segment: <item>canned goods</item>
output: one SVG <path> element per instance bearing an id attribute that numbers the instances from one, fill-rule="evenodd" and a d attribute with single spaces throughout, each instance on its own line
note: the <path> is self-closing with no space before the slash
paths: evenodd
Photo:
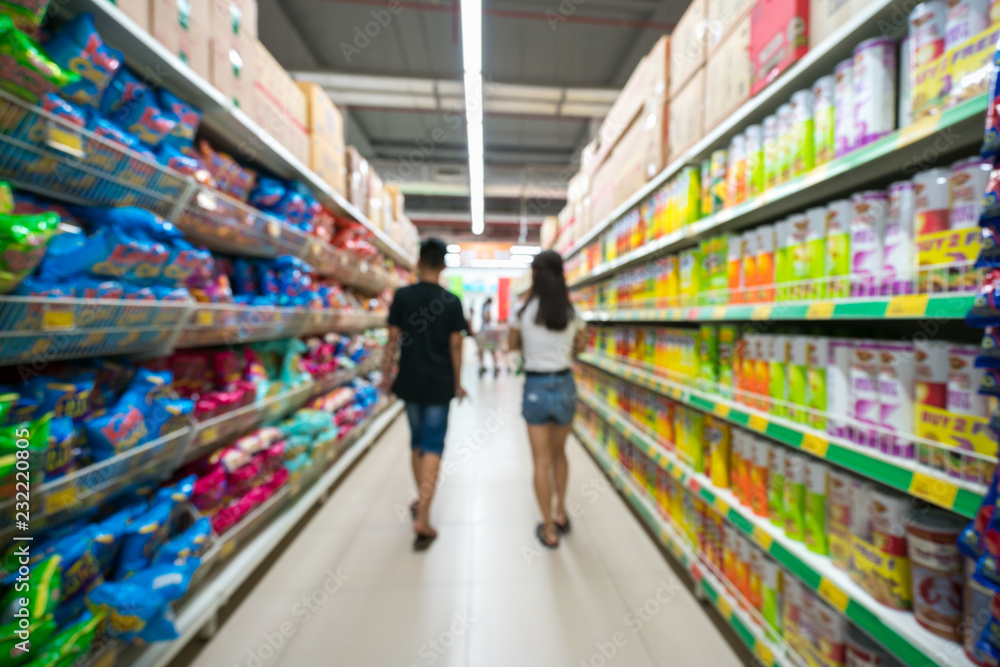
<path id="1" fill-rule="evenodd" d="M 989 0 L 950 0 L 947 4 L 947 10 L 945 28 L 944 51 L 948 51 L 982 32 L 990 26 L 989 9 Z"/>
<path id="2" fill-rule="evenodd" d="M 833 159 L 835 155 L 835 96 L 836 78 L 830 74 L 819 79 L 813 84 L 812 90 L 814 101 L 813 107 L 814 129 L 814 143 L 815 165 L 823 164 Z"/>
<path id="3" fill-rule="evenodd" d="M 915 194 L 914 216 L 915 220 L 915 232 L 917 236 L 943 231 L 948 228 L 948 196 L 949 192 L 948 177 L 948 172 L 941 168 L 934 168 L 916 174 L 913 179 Z"/>
<path id="4" fill-rule="evenodd" d="M 918 623 L 933 633 L 952 641 L 961 641 L 960 627 L 963 615 L 962 593 L 963 589 L 963 562 L 957 544 L 959 535 L 965 527 L 966 521 L 946 512 L 928 507 L 925 512 L 915 513 L 907 527 L 907 537 L 912 573 L 914 615 Z"/>
<path id="5" fill-rule="evenodd" d="M 837 157 L 843 156 L 855 148 L 855 120 L 853 72 L 854 64 L 853 58 L 839 63 L 835 69 L 834 107 L 835 135 L 835 153 Z"/>
<path id="6" fill-rule="evenodd" d="M 855 146 L 859 147 L 875 141 L 895 130 L 896 102 L 896 45 L 893 40 L 885 38 L 874 38 L 863 42 L 854 49 L 853 85 L 854 95 Z"/>
<path id="7" fill-rule="evenodd" d="M 910 12 L 908 19 L 908 34 L 910 42 L 910 66 L 916 70 L 932 61 L 944 53 L 948 10 L 946 0 L 932 0 L 918 5 Z"/>
<path id="8" fill-rule="evenodd" d="M 949 229 L 955 229 L 973 228 L 978 226 L 982 198 L 991 168 L 991 162 L 978 158 L 959 161 L 952 165 L 948 181 L 949 193 Z"/>

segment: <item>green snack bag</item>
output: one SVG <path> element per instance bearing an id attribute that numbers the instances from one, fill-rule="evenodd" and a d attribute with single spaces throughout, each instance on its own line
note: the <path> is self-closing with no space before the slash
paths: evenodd
<path id="1" fill-rule="evenodd" d="M 0 618 L 6 621 L 17 620 L 25 616 L 32 621 L 42 620 L 54 612 L 61 598 L 61 575 L 60 570 L 61 556 L 53 555 L 32 568 L 27 578 L 28 591 L 18 591 L 15 585 L 6 594 L 0 607 Z M 19 577 L 16 583 L 22 583 Z"/>
<path id="2" fill-rule="evenodd" d="M 805 457 L 795 452 L 785 451 L 784 461 L 785 477 L 783 488 L 783 523 L 786 536 L 797 541 L 802 541 L 805 536 Z"/>
<path id="3" fill-rule="evenodd" d="M 803 295 L 807 299 L 826 298 L 828 292 L 826 283 L 822 280 L 826 275 L 826 245 L 827 229 L 826 209 L 822 207 L 816 207 L 806 211 L 807 225 L 806 239 L 807 269 L 806 276 L 809 281 Z"/>
<path id="4" fill-rule="evenodd" d="M 808 423 L 812 428 L 822 431 L 826 431 L 826 419 L 824 415 L 827 409 L 827 370 L 830 358 L 830 342 L 828 338 L 813 336 L 807 338 L 806 348 L 807 360 L 806 383 L 806 406 L 810 409 Z"/>
<path id="5" fill-rule="evenodd" d="M 0 88 L 33 103 L 37 103 L 41 96 L 49 92 L 55 92 L 67 85 L 79 81 L 79 76 L 74 73 L 65 71 L 46 57 L 41 48 L 26 34 L 17 29 L 11 17 L 5 13 L 0 15 L 0 63 L 3 63 L 3 76 L 0 80 Z"/>
<path id="6" fill-rule="evenodd" d="M 761 612 L 764 619 L 776 632 L 781 633 L 781 573 L 780 568 L 774 560 L 765 556 L 762 560 L 761 569 Z"/>
<path id="7" fill-rule="evenodd" d="M 851 272 L 850 259 L 850 225 L 852 210 L 849 201 L 845 199 L 832 202 L 826 206 L 827 216 L 826 261 L 825 268 L 827 276 L 834 278 L 830 281 L 829 297 L 834 298 L 846 298 L 850 296 L 850 281 L 847 277 Z M 841 279 L 835 278 L 843 275 Z"/>
<path id="8" fill-rule="evenodd" d="M 790 405 L 788 411 L 788 418 L 798 423 L 807 423 L 808 419 L 806 411 L 795 406 L 806 406 L 807 337 L 803 336 L 795 336 L 789 336 L 789 352 L 787 370 L 787 400 Z"/>
<path id="9" fill-rule="evenodd" d="M 13 496 L 15 477 L 18 467 L 18 461 L 25 460 L 29 469 L 33 470 L 33 480 L 42 481 L 42 472 L 43 458 L 48 448 L 51 413 L 47 413 L 35 421 L 0 427 L 0 490 L 8 497 Z M 0 406 L 5 406 L 1 412 L 6 412 L 13 403 L 2 400 L 17 395 L 6 395 L 0 399 Z M 27 446 L 18 448 L 18 443 L 27 441 Z M 28 453 L 19 457 L 18 451 L 25 451 Z"/>
<path id="10" fill-rule="evenodd" d="M 13 212 L 14 206 L 13 194 L 10 185 L 6 182 L 0 180 L 0 214 L 9 214 Z"/>
<path id="11" fill-rule="evenodd" d="M 829 470 L 825 463 L 809 458 L 805 464 L 806 489 L 805 494 L 805 544 L 809 550 L 825 556 L 829 550 L 826 522 L 826 507 L 829 485 Z"/>
<path id="12" fill-rule="evenodd" d="M 783 528 L 784 522 L 784 509 L 785 451 L 784 447 L 768 443 L 771 450 L 771 455 L 770 459 L 771 465 L 768 478 L 768 493 L 769 517 L 772 524 Z"/>
<path id="13" fill-rule="evenodd" d="M 52 613 L 41 618 L 31 621 L 26 629 L 22 629 L 17 619 L 5 625 L 0 627 L 0 665 L 14 665 L 28 660 L 31 655 L 36 655 L 56 630 L 57 626 Z"/>
<path id="14" fill-rule="evenodd" d="M 98 629 L 105 616 L 104 614 L 95 615 L 88 610 L 83 612 L 69 625 L 62 630 L 46 644 L 42 648 L 42 653 L 28 667 L 55 666 L 60 667 L 72 665 L 81 657 L 89 653 L 93 644 Z"/>
<path id="15" fill-rule="evenodd" d="M 788 366 L 790 337 L 782 334 L 773 334 L 765 337 L 765 351 L 767 355 L 768 365 L 769 395 L 772 400 L 770 413 L 778 417 L 787 417 L 788 409 L 784 402 L 788 400 Z"/>
<path id="16" fill-rule="evenodd" d="M 49 241 L 57 233 L 60 219 L 57 213 L 47 213 L 36 215 L 8 215 L 0 214 L 0 277 L 0 294 L 9 292 L 16 288 L 40 263 L 46 251 Z"/>
<path id="17" fill-rule="evenodd" d="M 699 379 L 703 388 L 707 389 L 714 388 L 719 378 L 719 336 L 718 327 L 711 325 L 701 325 L 699 331 Z"/>

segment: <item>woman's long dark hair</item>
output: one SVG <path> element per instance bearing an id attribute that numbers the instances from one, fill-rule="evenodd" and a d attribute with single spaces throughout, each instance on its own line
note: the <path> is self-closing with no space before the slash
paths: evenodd
<path id="1" fill-rule="evenodd" d="M 533 299 L 537 298 L 539 302 L 535 323 L 554 331 L 566 330 L 574 311 L 569 296 L 564 274 L 562 257 L 556 251 L 548 250 L 537 254 L 532 262 L 532 286 L 527 299 L 518 314 L 520 318 Z"/>

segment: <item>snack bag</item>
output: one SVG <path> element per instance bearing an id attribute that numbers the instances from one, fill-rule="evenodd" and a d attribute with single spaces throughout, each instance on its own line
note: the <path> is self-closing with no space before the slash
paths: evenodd
<path id="1" fill-rule="evenodd" d="M 144 585 L 124 581 L 104 583 L 89 594 L 86 599 L 87 606 L 95 616 L 106 615 L 105 630 L 109 636 L 123 641 L 138 643 L 173 640 L 179 637 L 173 622 L 173 614 L 166 599 L 161 595 L 150 590 Z"/>
<path id="2" fill-rule="evenodd" d="M 129 582 L 139 586 L 144 586 L 148 590 L 161 596 L 168 601 L 173 601 L 185 596 L 192 577 L 201 564 L 200 559 L 196 558 L 190 558 L 180 563 L 163 563 L 152 566 L 130 577 Z"/>
<path id="3" fill-rule="evenodd" d="M 14 211 L 14 196 L 11 187 L 7 182 L 0 180 L 0 214 L 7 215 Z"/>
<path id="4" fill-rule="evenodd" d="M 65 71 L 45 56 L 39 46 L 27 35 L 16 28 L 10 16 L 0 13 L 0 71 L 4 72 L 0 80 L 0 89 L 7 91 L 30 102 L 35 103 L 46 93 L 53 92 L 79 81 L 79 77 L 74 73 Z"/>
<path id="5" fill-rule="evenodd" d="M 47 642 L 41 645 L 41 650 L 36 652 L 38 656 L 27 667 L 44 666 L 69 667 L 85 657 L 90 651 L 99 627 L 104 619 L 104 615 L 95 615 L 89 611 L 85 610 Z"/>
<path id="6" fill-rule="evenodd" d="M 96 461 L 105 461 L 144 443 L 148 438 L 149 431 L 142 411 L 132 405 L 117 405 L 104 415 L 92 419 L 85 423 L 84 429 L 92 457 Z"/>
<path id="7" fill-rule="evenodd" d="M 184 101 L 169 91 L 161 88 L 158 92 L 159 107 L 177 118 L 177 122 L 172 131 L 164 138 L 164 144 L 179 149 L 192 146 L 199 126 L 202 119 L 202 113 L 193 106 Z"/>
<path id="8" fill-rule="evenodd" d="M 60 220 L 58 215 L 50 213 L 36 215 L 26 215 L 0 214 L 0 294 L 9 293 L 24 281 L 42 260 L 50 241 L 57 232 Z"/>
<path id="9" fill-rule="evenodd" d="M 63 95 L 77 104 L 97 106 L 105 89 L 121 67 L 123 60 L 122 54 L 106 45 L 94 27 L 93 16 L 88 13 L 81 13 L 66 24 L 46 45 L 46 51 L 55 63 L 67 71 L 73 72 L 79 76 L 78 80 L 62 87 Z"/>
<path id="10" fill-rule="evenodd" d="M 0 659 L 3 665 L 18 664 L 26 660 L 32 655 L 37 655 L 57 629 L 57 625 L 52 615 L 50 614 L 40 619 L 29 621 L 27 628 L 22 628 L 17 620 L 0 626 Z M 39 666 L 55 663 L 37 662 Z M 28 638 L 26 642 L 21 636 L 26 633 Z M 2 10 L 2 3 L 0 3 L 0 10 Z M 28 651 L 22 649 L 26 646 Z"/>
<path id="11" fill-rule="evenodd" d="M 127 526 L 124 533 L 122 548 L 114 579 L 121 580 L 148 566 L 156 552 L 165 541 L 168 534 L 169 521 L 175 504 L 169 500 L 155 503 L 150 509 Z"/>
<path id="12" fill-rule="evenodd" d="M 13 587 L 6 593 L 0 606 L 0 627 L 25 617 L 32 621 L 36 621 L 44 619 L 52 614 L 62 599 L 60 566 L 62 558 L 55 554 L 32 568 L 28 576 L 27 589 L 22 592 Z"/>
<path id="13" fill-rule="evenodd" d="M 153 561 L 154 565 L 162 563 L 174 563 L 193 558 L 200 558 L 210 546 L 212 541 L 211 522 L 208 517 L 201 517 L 194 524 L 180 535 L 162 546 L 157 552 Z"/>

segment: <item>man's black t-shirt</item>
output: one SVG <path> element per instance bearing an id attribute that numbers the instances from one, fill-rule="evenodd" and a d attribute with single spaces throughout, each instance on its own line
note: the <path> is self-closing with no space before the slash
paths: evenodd
<path id="1" fill-rule="evenodd" d="M 388 324 L 401 329 L 399 372 L 393 387 L 393 393 L 405 401 L 433 404 L 448 404 L 455 394 L 454 378 L 449 342 L 451 333 L 468 330 L 460 299 L 437 284 L 420 282 L 397 290 L 388 314 Z"/>

